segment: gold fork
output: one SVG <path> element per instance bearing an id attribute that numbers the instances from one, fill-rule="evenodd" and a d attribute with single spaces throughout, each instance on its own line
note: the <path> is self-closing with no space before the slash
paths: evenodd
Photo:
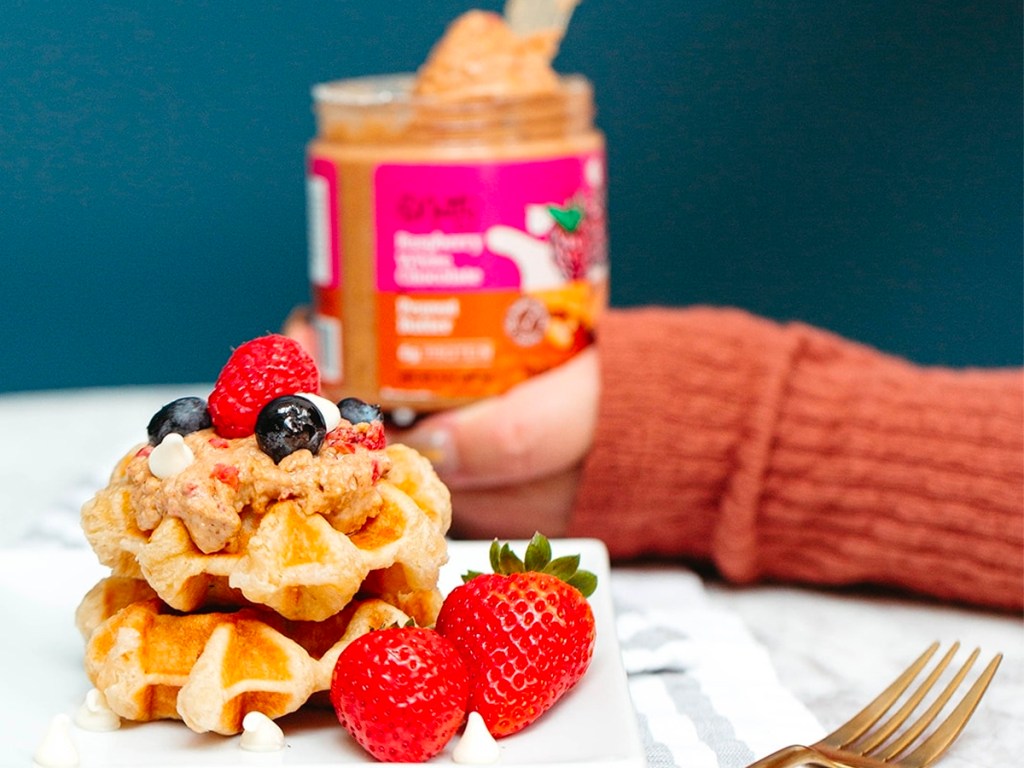
<path id="1" fill-rule="evenodd" d="M 941 756 L 958 736 L 972 715 L 1002 660 L 1002 654 L 996 654 L 953 710 L 925 739 L 919 740 L 962 683 L 980 653 L 976 648 L 919 718 L 902 731 L 896 733 L 922 702 L 951 662 L 961 644 L 955 642 L 924 680 L 884 722 L 880 722 L 909 688 L 940 646 L 936 641 L 875 699 L 849 721 L 810 747 L 795 745 L 784 748 L 752 764 L 747 768 L 783 768 L 800 765 L 813 765 L 828 768 L 922 768 L 931 764 Z"/>

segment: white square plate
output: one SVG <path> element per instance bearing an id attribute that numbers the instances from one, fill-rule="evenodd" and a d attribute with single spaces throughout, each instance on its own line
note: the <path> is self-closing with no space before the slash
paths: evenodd
<path id="1" fill-rule="evenodd" d="M 89 550 L 0 550 L 0 612 L 7 626 L 0 633 L 0 765 L 29 766 L 52 718 L 59 713 L 74 714 L 90 687 L 82 668 L 83 641 L 74 626 L 73 615 L 81 596 L 106 573 Z M 597 640 L 592 665 L 580 683 L 539 720 L 520 733 L 501 740 L 499 768 L 599 765 L 608 768 L 642 768 L 646 763 L 622 663 L 613 612 L 607 551 L 598 540 L 553 540 L 554 556 L 580 552 L 583 567 L 598 574 L 598 589 L 590 598 L 597 624 Z M 240 749 L 238 737 L 195 734 L 179 722 L 127 723 L 112 733 L 92 733 L 73 726 L 71 734 L 79 752 L 81 768 L 129 766 L 144 768 L 148 766 L 271 766 L 378 765 L 336 722 L 331 710 L 302 710 L 279 721 L 285 735 L 285 749 L 273 753 L 253 753 Z M 456 586 L 465 570 L 488 570 L 488 542 L 451 542 L 449 562 L 442 571 L 441 588 L 444 593 Z M 443 752 L 429 764 L 451 765 L 456 737 Z"/>

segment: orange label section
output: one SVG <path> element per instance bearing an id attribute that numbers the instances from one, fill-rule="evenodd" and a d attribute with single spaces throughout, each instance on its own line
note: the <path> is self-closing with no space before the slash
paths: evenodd
<path id="1" fill-rule="evenodd" d="M 528 293 L 506 290 L 472 293 L 378 293 L 379 384 L 382 394 L 414 400 L 454 397 L 483 397 L 497 394 L 534 375 L 562 363 L 592 342 L 595 316 L 602 300 L 588 281 L 577 280 L 557 289 Z"/>

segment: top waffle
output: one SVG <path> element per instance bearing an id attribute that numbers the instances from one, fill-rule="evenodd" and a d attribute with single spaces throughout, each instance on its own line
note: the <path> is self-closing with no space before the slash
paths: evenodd
<path id="1" fill-rule="evenodd" d="M 116 576 L 145 579 L 163 601 L 178 611 L 260 605 L 269 607 L 287 619 L 321 621 L 340 612 L 356 595 L 379 597 L 427 624 L 439 607 L 438 572 L 448 556 L 444 536 L 452 519 L 449 493 L 424 457 L 404 445 L 391 445 L 381 451 L 328 440 L 316 455 L 300 450 L 277 462 L 259 449 L 253 436 L 226 440 L 207 428 L 183 437 L 195 458 L 189 466 L 163 480 L 148 469 L 149 446 L 135 448 L 117 464 L 108 486 L 82 507 L 82 525 L 101 562 Z"/>

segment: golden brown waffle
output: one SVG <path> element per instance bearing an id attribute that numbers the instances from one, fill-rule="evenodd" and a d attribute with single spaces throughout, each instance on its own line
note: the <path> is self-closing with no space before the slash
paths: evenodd
<path id="1" fill-rule="evenodd" d="M 76 610 L 75 623 L 87 643 L 94 631 L 105 621 L 122 609 L 132 603 L 158 599 L 154 590 L 142 579 L 126 577 L 111 576 L 100 580 L 84 597 Z"/>
<path id="2" fill-rule="evenodd" d="M 343 648 L 358 636 L 380 627 L 405 624 L 410 618 L 399 609 L 378 599 L 358 600 L 322 622 L 290 621 L 267 609 L 243 608 L 235 611 L 185 614 L 174 612 L 157 598 L 130 600 L 136 590 L 145 594 L 145 585 L 114 577 L 98 584 L 83 602 L 76 617 L 80 630 L 88 636 L 85 663 L 87 675 L 117 714 L 131 720 L 181 719 L 195 732 L 211 731 L 227 735 L 241 732 L 244 715 L 255 710 L 273 719 L 297 710 L 314 694 L 329 690 L 332 671 Z"/>
<path id="3" fill-rule="evenodd" d="M 82 508 L 83 529 L 102 563 L 111 567 L 113 576 L 145 580 L 160 599 L 178 611 L 190 612 L 210 607 L 266 606 L 291 620 L 320 621 L 339 613 L 357 595 L 379 597 L 411 615 L 421 624 L 431 624 L 441 602 L 436 586 L 439 570 L 447 558 L 446 534 L 451 520 L 450 496 L 426 459 L 409 447 L 390 444 L 372 467 L 384 466 L 383 475 L 374 484 L 354 481 L 345 492 L 346 509 L 311 509 L 307 498 L 270 498 L 237 507 L 236 523 L 222 548 L 208 553 L 197 545 L 195 531 L 201 527 L 195 520 L 169 515 L 158 517 L 138 508 L 140 463 L 146 459 L 136 450 L 121 460 L 108 485 Z M 211 450 L 204 434 L 188 436 L 200 456 Z M 259 489 L 260 475 L 253 472 L 252 486 Z M 269 477 L 278 469 L 264 469 Z M 366 457 L 355 453 L 352 462 Z M 144 482 L 156 486 L 156 478 Z"/>

